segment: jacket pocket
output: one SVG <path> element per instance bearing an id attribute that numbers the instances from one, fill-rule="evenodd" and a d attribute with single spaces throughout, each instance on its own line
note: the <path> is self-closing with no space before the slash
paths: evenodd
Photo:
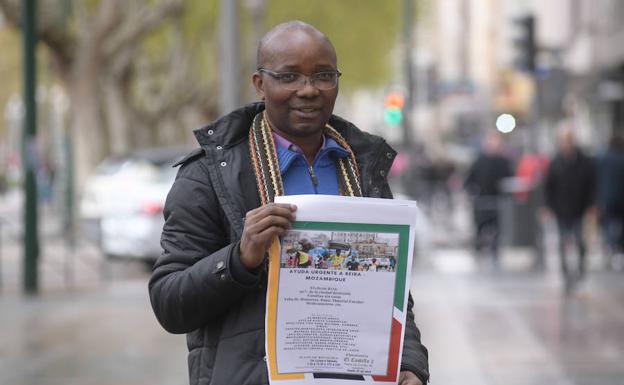
<path id="1" fill-rule="evenodd" d="M 268 384 L 267 368 L 265 359 L 264 338 L 264 329 L 259 329 L 222 339 L 219 343 L 218 351 L 214 365 L 213 382 L 211 385 L 228 385 L 232 384 L 243 385 L 257 385 Z"/>
<path id="2" fill-rule="evenodd" d="M 215 348 L 211 348 L 201 347 L 202 348 L 197 348 L 190 351 L 188 356 L 189 378 L 190 385 L 209 385 L 211 381 L 215 358 Z"/>

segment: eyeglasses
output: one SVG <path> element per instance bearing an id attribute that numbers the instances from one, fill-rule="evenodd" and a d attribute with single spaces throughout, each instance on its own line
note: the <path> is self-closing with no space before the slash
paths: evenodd
<path id="1" fill-rule="evenodd" d="M 258 72 L 263 72 L 268 74 L 278 81 L 280 86 L 287 90 L 296 91 L 304 88 L 306 83 L 306 78 L 310 83 L 310 84 L 320 90 L 327 90 L 335 88 L 338 83 L 338 79 L 341 75 L 341 71 L 330 71 L 314 73 L 308 76 L 297 72 L 276 72 L 262 68 L 258 68 Z"/>

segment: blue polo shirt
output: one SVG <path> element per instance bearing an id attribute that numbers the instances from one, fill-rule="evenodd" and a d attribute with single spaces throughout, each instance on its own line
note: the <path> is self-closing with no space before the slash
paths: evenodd
<path id="1" fill-rule="evenodd" d="M 338 179 L 336 163 L 337 159 L 349 156 L 349 152 L 338 145 L 332 138 L 324 136 L 322 145 L 314 160 L 313 165 L 309 166 L 301 149 L 293 143 L 273 132 L 276 145 L 277 156 L 282 177 L 285 195 L 315 194 L 334 195 L 339 195 Z M 262 267 L 249 271 L 242 265 L 239 258 L 233 258 L 231 264 L 233 279 L 248 285 L 256 283 Z"/>
<path id="2" fill-rule="evenodd" d="M 293 143 L 273 132 L 275 140 L 278 160 L 282 177 L 285 195 L 315 194 L 334 195 L 340 195 L 339 190 L 336 163 L 336 159 L 349 156 L 349 152 L 337 144 L 335 140 L 329 137 L 323 137 L 323 143 L 311 166 L 309 166 L 301 149 Z"/>

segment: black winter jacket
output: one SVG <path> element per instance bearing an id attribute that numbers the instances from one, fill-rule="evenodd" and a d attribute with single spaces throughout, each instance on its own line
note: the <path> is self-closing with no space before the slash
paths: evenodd
<path id="1" fill-rule="evenodd" d="M 239 259 L 239 244 L 246 212 L 259 206 L 260 202 L 249 155 L 248 132 L 255 115 L 265 108 L 261 102 L 241 108 L 194 133 L 202 149 L 192 153 L 179 163 L 181 167 L 167 198 L 164 211 L 165 223 L 161 239 L 163 253 L 156 263 L 149 285 L 151 304 L 158 320 L 165 329 L 172 333 L 187 333 L 189 375 L 191 385 L 268 384 L 265 351 L 265 317 L 266 271 L 261 269 L 255 274 L 245 270 Z M 333 115 L 329 123 L 343 135 L 354 151 L 361 171 L 364 196 L 391 198 L 391 193 L 385 177 L 396 153 L 381 138 L 362 132 L 352 124 Z M 427 349 L 420 343 L 420 333 L 415 324 L 412 310 L 413 300 L 409 297 L 406 332 L 401 370 L 411 370 L 425 383 L 428 379 Z"/>
<path id="2" fill-rule="evenodd" d="M 564 158 L 562 154 L 557 154 L 551 162 L 545 180 L 545 196 L 547 206 L 552 210 L 559 221 L 568 222 L 577 220 L 582 218 L 586 210 L 594 204 L 595 199 L 596 177 L 595 166 L 593 160 L 585 155 L 580 149 L 577 149 L 576 154 L 573 158 L 569 159 Z"/>
<path id="3" fill-rule="evenodd" d="M 494 154 L 480 154 L 470 168 L 464 184 L 469 193 L 477 197 L 496 197 L 501 195 L 501 181 L 506 178 L 513 175 L 510 162 L 505 156 Z"/>

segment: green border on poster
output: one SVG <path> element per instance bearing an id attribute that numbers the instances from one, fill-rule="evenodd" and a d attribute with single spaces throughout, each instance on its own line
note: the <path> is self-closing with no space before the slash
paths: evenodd
<path id="1" fill-rule="evenodd" d="M 397 257 L 397 265 L 394 296 L 394 306 L 402 312 L 404 307 L 405 291 L 408 258 L 409 236 L 409 225 L 375 224 L 350 223 L 342 222 L 326 222 L 304 221 L 296 221 L 292 223 L 292 229 L 299 230 L 313 230 L 336 231 L 366 232 L 379 233 L 399 233 L 399 249 Z"/>

